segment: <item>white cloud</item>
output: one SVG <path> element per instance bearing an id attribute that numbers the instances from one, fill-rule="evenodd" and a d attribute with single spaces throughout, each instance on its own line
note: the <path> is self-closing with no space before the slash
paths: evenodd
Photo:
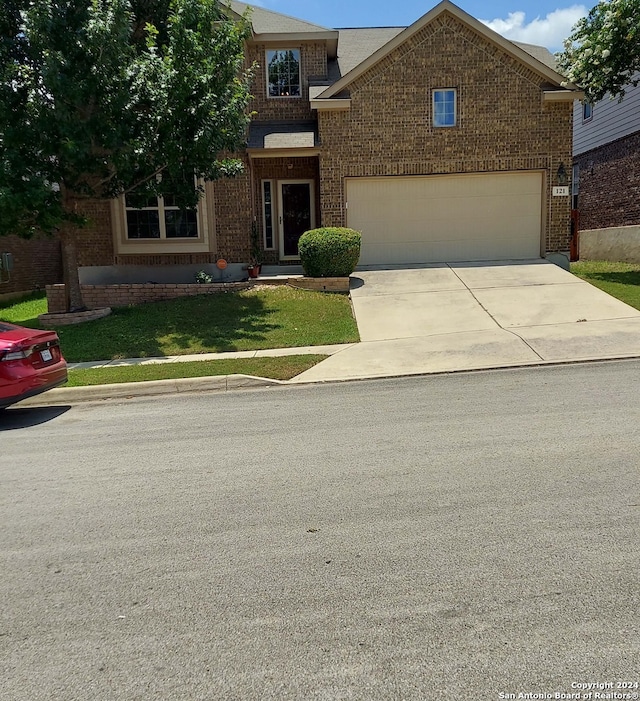
<path id="1" fill-rule="evenodd" d="M 506 19 L 497 18 L 490 20 L 479 20 L 501 35 L 512 40 L 544 46 L 553 51 L 561 50 L 564 40 L 571 32 L 572 28 L 579 19 L 587 15 L 588 9 L 583 5 L 574 5 L 568 8 L 558 9 L 548 14 L 544 18 L 538 17 L 527 23 L 525 12 L 517 11 L 508 14 Z"/>

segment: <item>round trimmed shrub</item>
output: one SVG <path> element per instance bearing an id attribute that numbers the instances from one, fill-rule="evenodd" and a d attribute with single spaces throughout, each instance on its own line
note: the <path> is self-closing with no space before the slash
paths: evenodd
<path id="1" fill-rule="evenodd" d="M 348 228 L 336 227 L 324 227 L 304 232 L 300 238 L 298 248 L 302 266 L 306 275 L 310 277 L 348 277 L 354 270 L 360 257 L 361 237 L 360 232 Z"/>

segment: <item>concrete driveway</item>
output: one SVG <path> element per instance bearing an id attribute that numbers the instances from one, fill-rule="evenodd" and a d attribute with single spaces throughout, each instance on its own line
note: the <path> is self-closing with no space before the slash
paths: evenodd
<path id="1" fill-rule="evenodd" d="M 351 295 L 362 343 L 344 349 L 296 378 L 300 382 L 415 374 L 640 356 L 640 312 L 579 279 L 552 263 L 542 260 L 529 261 L 435 264 L 406 269 L 372 269 L 352 274 Z"/>

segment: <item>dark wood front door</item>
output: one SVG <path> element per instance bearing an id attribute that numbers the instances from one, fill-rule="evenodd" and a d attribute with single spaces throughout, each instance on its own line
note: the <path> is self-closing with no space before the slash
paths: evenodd
<path id="1" fill-rule="evenodd" d="M 280 238 L 280 259 L 287 259 L 298 258 L 298 242 L 301 235 L 305 232 L 315 227 L 315 202 L 313 181 L 292 180 L 279 182 Z"/>

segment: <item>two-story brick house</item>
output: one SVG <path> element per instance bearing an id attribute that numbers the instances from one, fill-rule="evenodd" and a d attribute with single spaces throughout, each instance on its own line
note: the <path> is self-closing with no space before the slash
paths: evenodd
<path id="1" fill-rule="evenodd" d="M 362 264 L 403 264 L 458 260 L 524 259 L 568 249 L 570 234 L 570 197 L 557 189 L 570 169 L 573 100 L 581 94 L 554 70 L 552 57 L 544 48 L 513 44 L 445 0 L 409 27 L 332 30 L 256 7 L 251 10 L 252 35 L 246 46 L 247 63 L 257 63 L 251 108 L 254 114 L 243 153 L 244 173 L 238 177 L 206 184 L 206 194 L 197 213 L 182 227 L 172 225 L 177 215 L 166 201 L 141 211 L 130 208 L 124 200 L 92 204 L 93 227 L 80 251 L 81 281 L 91 282 L 192 280 L 195 269 L 214 269 L 217 258 L 228 260 L 230 274 L 240 277 L 250 255 L 252 226 L 257 231 L 266 263 L 283 264 L 297 261 L 297 241 L 302 232 L 319 225 L 348 226 L 363 231 Z M 230 10 L 240 16 L 248 5 L 233 1 Z"/>

